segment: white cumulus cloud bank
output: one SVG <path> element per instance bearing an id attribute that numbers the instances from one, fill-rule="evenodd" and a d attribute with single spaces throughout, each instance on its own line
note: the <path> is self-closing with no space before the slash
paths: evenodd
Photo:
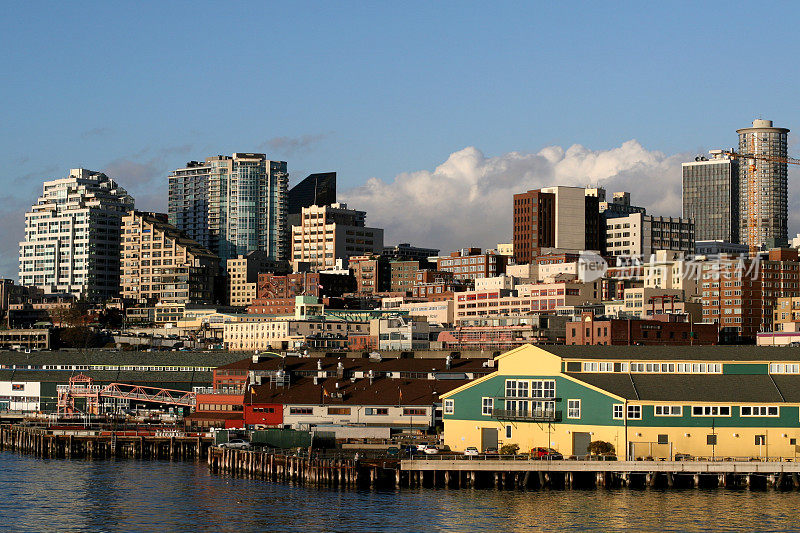
<path id="1" fill-rule="evenodd" d="M 445 252 L 468 246 L 494 248 L 498 242 L 510 242 L 512 237 L 512 203 L 514 194 L 537 188 L 557 185 L 605 187 L 609 197 L 615 191 L 630 191 L 633 204 L 646 207 L 648 214 L 681 216 L 681 162 L 693 160 L 695 154 L 686 153 L 670 155 L 648 150 L 634 139 L 610 150 L 594 151 L 576 144 L 565 150 L 558 146 L 546 147 L 536 153 L 511 152 L 495 157 L 487 157 L 475 147 L 468 147 L 451 154 L 446 161 L 431 171 L 424 170 L 399 174 L 391 182 L 372 177 L 362 186 L 344 192 L 341 196 L 349 207 L 367 211 L 368 225 L 385 228 L 385 243 L 409 242 L 421 246 L 439 247 Z"/>

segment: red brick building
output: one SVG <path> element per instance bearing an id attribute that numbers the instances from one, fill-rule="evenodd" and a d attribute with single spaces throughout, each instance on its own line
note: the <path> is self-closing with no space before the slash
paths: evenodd
<path id="1" fill-rule="evenodd" d="M 387 258 L 378 255 L 370 254 L 354 256 L 349 257 L 349 266 L 353 273 L 356 284 L 355 290 L 358 295 L 374 295 L 384 292 L 388 292 L 391 288 L 391 266 Z"/>
<path id="2" fill-rule="evenodd" d="M 540 252 L 542 248 L 555 246 L 555 219 L 554 215 L 555 195 L 551 193 L 545 193 L 539 190 L 531 190 L 525 193 L 515 194 L 513 198 L 513 242 L 514 256 L 517 264 L 524 264 L 531 263 Z"/>
<path id="3" fill-rule="evenodd" d="M 714 345 L 719 343 L 719 328 L 717 324 L 697 323 L 661 320 L 597 319 L 590 313 L 584 313 L 580 321 L 568 322 L 566 326 L 566 345 Z"/>
<path id="4" fill-rule="evenodd" d="M 442 257 L 437 260 L 437 270 L 441 272 L 451 272 L 455 279 L 472 280 L 489 277 L 494 277 L 504 273 L 508 257 L 500 255 L 493 251 L 482 252 L 480 248 L 469 248 L 451 253 L 449 257 Z"/>

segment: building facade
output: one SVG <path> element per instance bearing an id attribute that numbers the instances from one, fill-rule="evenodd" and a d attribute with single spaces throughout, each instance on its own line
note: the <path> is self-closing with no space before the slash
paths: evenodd
<path id="1" fill-rule="evenodd" d="M 720 240 L 724 242 L 737 243 L 740 237 L 739 220 L 739 161 L 718 153 L 710 159 L 698 157 L 694 162 L 682 163 L 682 191 L 683 205 L 682 218 L 695 222 L 695 240 Z"/>
<path id="2" fill-rule="evenodd" d="M 259 274 L 268 272 L 280 274 L 288 271 L 288 262 L 271 260 L 264 251 L 257 250 L 227 261 L 228 295 L 228 303 L 232 306 L 249 306 L 257 297 L 257 284 Z"/>
<path id="3" fill-rule="evenodd" d="M 752 127 L 737 130 L 739 137 L 739 153 L 745 156 L 752 154 L 761 158 L 746 159 L 746 164 L 742 163 L 739 170 L 740 212 L 740 242 L 754 248 L 785 246 L 788 238 L 788 201 L 787 193 L 788 169 L 785 160 L 788 154 L 787 141 L 789 129 L 773 127 L 773 121 L 758 119 L 753 121 Z"/>
<path id="4" fill-rule="evenodd" d="M 592 441 L 610 442 L 621 460 L 674 460 L 680 453 L 696 457 L 734 458 L 794 458 L 800 431 L 797 421 L 800 414 L 800 360 L 786 348 L 694 346 L 620 346 L 611 351 L 605 346 L 525 346 L 495 357 L 496 371 L 442 395 L 444 418 L 444 443 L 457 453 L 472 445 L 481 450 L 516 443 L 522 452 L 537 447 L 554 448 L 565 456 L 585 456 Z"/>
<path id="5" fill-rule="evenodd" d="M 38 287 L 46 293 L 70 293 L 78 298 L 100 303 L 120 295 L 120 235 L 123 216 L 134 207 L 134 199 L 113 180 L 103 173 L 82 169 L 71 169 L 69 177 L 45 182 L 43 186 L 43 193 L 25 216 L 25 239 L 19 244 L 19 279 L 21 285 Z"/>
<path id="6" fill-rule="evenodd" d="M 292 260 L 296 271 L 299 264 L 307 264 L 312 271 L 331 269 L 336 265 L 336 260 L 340 259 L 346 262 L 349 257 L 368 253 L 379 254 L 383 249 L 383 229 L 365 227 L 366 212 L 346 208 L 346 204 L 337 203 L 329 206 L 311 206 L 303 209 L 301 223 L 292 227 Z"/>
<path id="7" fill-rule="evenodd" d="M 480 248 L 470 248 L 457 251 L 446 257 L 438 257 L 437 262 L 437 271 L 452 273 L 455 279 L 470 280 L 495 277 L 504 273 L 508 257 L 499 254 L 492 250 L 482 252 Z"/>
<path id="8" fill-rule="evenodd" d="M 166 304 L 213 303 L 215 278 L 218 274 L 220 259 L 167 222 L 168 218 L 166 214 L 131 211 L 122 220 L 123 241 L 120 248 L 121 259 L 120 272 L 122 298 L 133 302 L 151 305 L 159 302 Z"/>
<path id="9" fill-rule="evenodd" d="M 694 225 L 692 221 L 680 218 L 668 217 L 659 217 L 637 213 L 622 217 L 610 218 L 606 220 L 606 249 L 609 256 L 617 256 L 637 258 L 647 258 L 657 250 L 671 250 L 692 253 L 694 249 Z"/>
<path id="10" fill-rule="evenodd" d="M 215 156 L 207 158 L 204 163 L 191 162 L 184 168 L 173 171 L 169 177 L 169 219 L 180 229 L 185 229 L 190 237 L 196 236 L 201 244 L 205 245 L 224 261 L 255 250 L 265 251 L 272 260 L 288 260 L 286 247 L 288 227 L 287 217 L 288 177 L 286 161 L 268 161 L 265 154 L 251 153 L 235 153 L 231 156 Z"/>

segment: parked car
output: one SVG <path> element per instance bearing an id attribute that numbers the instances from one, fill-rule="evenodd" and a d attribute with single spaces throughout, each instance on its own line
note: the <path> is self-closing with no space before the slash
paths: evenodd
<path id="1" fill-rule="evenodd" d="M 387 456 L 391 457 L 395 457 L 399 456 L 401 450 L 397 447 L 393 446 L 388 448 L 386 452 Z"/>
<path id="2" fill-rule="evenodd" d="M 247 441 L 242 439 L 232 439 L 227 442 L 219 444 L 219 448 L 243 449 L 247 449 L 251 448 L 251 444 Z"/>
<path id="3" fill-rule="evenodd" d="M 676 461 L 689 461 L 693 460 L 693 456 L 689 454 L 683 453 L 676 453 L 674 457 L 675 462 Z"/>
<path id="4" fill-rule="evenodd" d="M 418 443 L 416 446 L 417 451 L 423 451 L 427 448 L 428 444 L 429 443 Z"/>
<path id="5" fill-rule="evenodd" d="M 434 445 L 430 444 L 432 445 L 428 445 L 423 449 L 424 453 L 430 455 L 434 454 L 438 454 L 439 452 L 438 448 Z"/>
<path id="6" fill-rule="evenodd" d="M 496 447 L 488 447 L 484 450 L 484 454 L 488 454 L 497 455 L 499 454 L 498 448 Z"/>
<path id="7" fill-rule="evenodd" d="M 536 447 L 531 450 L 530 455 L 531 460 L 532 459 L 563 460 L 564 458 L 563 454 L 551 448 L 540 447 Z"/>
<path id="8" fill-rule="evenodd" d="M 464 452 L 465 457 L 466 456 L 475 456 L 479 455 L 479 452 L 477 448 L 473 446 L 470 447 L 467 447 Z"/>

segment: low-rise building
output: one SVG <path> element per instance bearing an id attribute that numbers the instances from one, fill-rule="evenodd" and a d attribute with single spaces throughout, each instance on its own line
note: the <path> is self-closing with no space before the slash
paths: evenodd
<path id="1" fill-rule="evenodd" d="M 443 349 L 492 351 L 497 350 L 509 350 L 527 344 L 563 344 L 565 340 L 565 327 L 568 317 L 548 314 L 495 317 L 491 318 L 479 317 L 462 320 L 459 326 L 451 330 L 440 333 L 438 339 Z"/>
<path id="2" fill-rule="evenodd" d="M 456 279 L 471 280 L 487 277 L 494 277 L 504 273 L 508 257 L 497 253 L 493 249 L 482 252 L 480 248 L 467 248 L 452 253 L 447 257 L 438 257 L 437 262 L 437 270 L 444 272 L 451 272 Z"/>
<path id="3" fill-rule="evenodd" d="M 678 320 L 657 320 L 600 318 L 586 312 L 579 320 L 566 324 L 566 345 L 714 345 L 719 343 L 719 328 L 717 324 L 701 323 Z"/>
<path id="4" fill-rule="evenodd" d="M 457 453 L 472 445 L 481 450 L 516 443 L 524 452 L 535 447 L 554 448 L 566 456 L 584 456 L 592 440 L 611 443 L 620 459 L 673 459 L 681 453 L 696 457 L 735 458 L 794 458 L 800 431 L 800 351 L 791 348 L 696 346 L 638 346 L 609 348 L 604 346 L 525 346 L 495 357 L 496 371 L 442 395 L 444 418 L 444 443 Z"/>
<path id="5" fill-rule="evenodd" d="M 262 273 L 283 274 L 288 273 L 288 263 L 284 261 L 277 261 L 269 257 L 265 251 L 258 250 L 227 260 L 228 305 L 242 307 L 250 305 L 257 296 L 258 275 Z"/>

